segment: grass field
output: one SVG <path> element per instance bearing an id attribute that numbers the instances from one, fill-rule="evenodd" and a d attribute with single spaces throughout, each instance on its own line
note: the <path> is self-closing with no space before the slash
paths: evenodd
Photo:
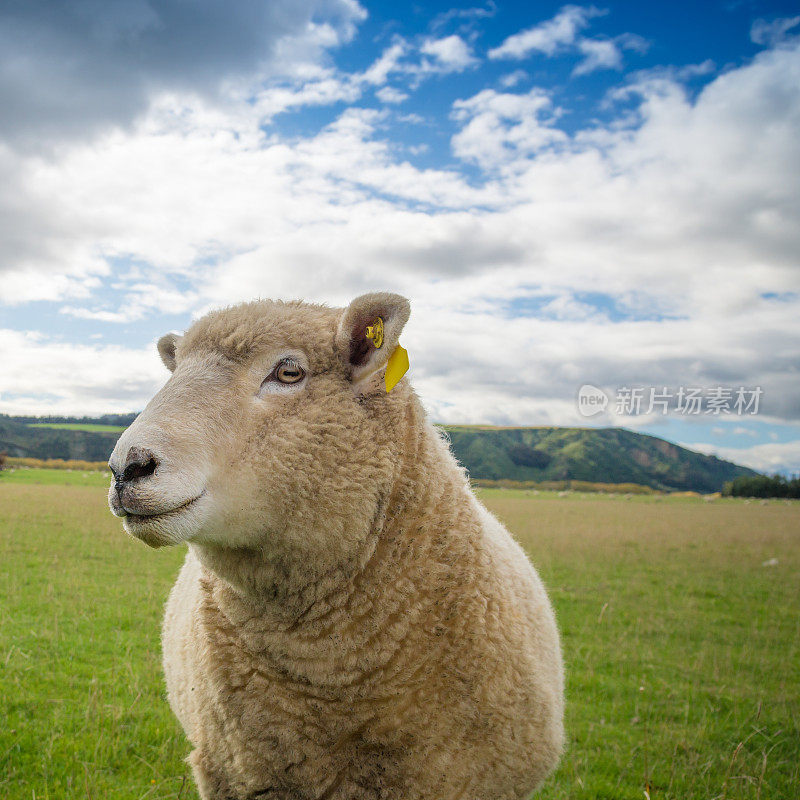
<path id="1" fill-rule="evenodd" d="M 41 468 L 16 468 L 11 470 L 4 472 L 1 478 L 0 489 L 6 484 L 48 485 L 91 486 L 109 488 L 110 471 L 68 470 Z M 2 502 L 2 495 L 0 495 L 0 502 Z"/>
<path id="2" fill-rule="evenodd" d="M 92 432 L 101 432 L 122 433 L 126 428 L 126 426 L 120 426 L 91 423 L 28 423 L 28 427 L 83 431 Z"/>
<path id="3" fill-rule="evenodd" d="M 485 490 L 480 493 L 529 551 L 549 589 L 558 614 L 568 669 L 568 750 L 561 767 L 539 796 L 548 800 L 673 798 L 793 800 L 800 790 L 800 503 L 724 500 L 706 503 L 692 498 L 632 497 Z M 152 551 L 127 537 L 105 507 L 105 478 L 97 473 L 20 470 L 0 478 L 0 792 L 2 800 L 176 798 L 197 800 L 183 760 L 189 749 L 165 701 L 160 665 L 159 628 L 163 604 L 183 556 L 183 548 Z"/>

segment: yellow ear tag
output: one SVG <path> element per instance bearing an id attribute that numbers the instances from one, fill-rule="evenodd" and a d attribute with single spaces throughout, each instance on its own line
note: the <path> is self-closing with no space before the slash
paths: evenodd
<path id="1" fill-rule="evenodd" d="M 382 346 L 384 338 L 384 327 L 382 318 L 377 317 L 374 323 L 366 328 L 366 338 L 371 339 L 376 349 L 380 349 Z"/>
<path id="2" fill-rule="evenodd" d="M 410 365 L 408 354 L 406 350 L 398 344 L 387 363 L 385 373 L 385 384 L 387 393 L 390 392 L 408 370 Z"/>

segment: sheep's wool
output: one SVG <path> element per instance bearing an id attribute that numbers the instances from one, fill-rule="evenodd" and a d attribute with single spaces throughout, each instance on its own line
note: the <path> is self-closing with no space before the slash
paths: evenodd
<path id="1" fill-rule="evenodd" d="M 126 529 L 153 546 L 188 541 L 187 558 L 168 601 L 163 629 L 163 657 L 169 701 L 194 748 L 189 758 L 202 800 L 523 800 L 553 771 L 562 750 L 563 672 L 555 617 L 536 571 L 505 528 L 477 500 L 442 436 L 427 419 L 407 376 L 387 393 L 382 374 L 408 316 L 408 301 L 389 293 L 359 297 L 346 310 L 308 304 L 260 301 L 213 312 L 196 322 L 183 337 L 164 337 L 158 348 L 174 376 L 121 438 L 113 457 L 123 462 L 135 446 L 154 452 L 159 467 L 116 503 L 177 510 L 150 517 L 127 513 Z M 267 377 L 288 356 L 303 368 L 304 379 L 292 387 Z M 379 316 L 385 329 L 381 349 L 364 340 L 365 328 Z"/>

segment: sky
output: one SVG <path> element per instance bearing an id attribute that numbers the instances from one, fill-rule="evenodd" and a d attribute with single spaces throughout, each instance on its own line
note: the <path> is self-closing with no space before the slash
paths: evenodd
<path id="1" fill-rule="evenodd" d="M 401 340 L 411 356 L 411 378 L 433 420 L 453 424 L 620 426 L 649 433 L 765 471 L 800 472 L 800 4 L 757 0 L 579 5 L 543 2 L 397 3 L 348 0 L 85 0 L 69 3 L 30 0 L 0 4 L 0 413 L 92 415 L 140 410 L 168 376 L 154 348 L 163 332 L 183 330 L 209 309 L 259 297 L 307 300 L 342 306 L 364 291 L 396 290 L 411 299 L 412 315 Z"/>

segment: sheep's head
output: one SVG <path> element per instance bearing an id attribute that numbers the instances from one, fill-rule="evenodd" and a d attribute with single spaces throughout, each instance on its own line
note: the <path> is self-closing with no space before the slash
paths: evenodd
<path id="1" fill-rule="evenodd" d="M 159 340 L 158 350 L 173 375 L 119 440 L 109 462 L 113 475 L 108 502 L 129 533 L 154 547 L 186 541 L 221 547 L 258 548 L 280 559 L 306 557 L 332 566 L 352 556 L 365 539 L 396 478 L 407 409 L 413 393 L 403 380 L 388 394 L 380 378 L 409 314 L 409 302 L 398 295 L 379 293 L 358 297 L 346 310 L 308 304 L 259 301 L 212 312 L 192 325 L 183 337 L 170 334 Z M 373 327 L 379 316 L 383 322 L 383 343 L 376 348 Z"/>

